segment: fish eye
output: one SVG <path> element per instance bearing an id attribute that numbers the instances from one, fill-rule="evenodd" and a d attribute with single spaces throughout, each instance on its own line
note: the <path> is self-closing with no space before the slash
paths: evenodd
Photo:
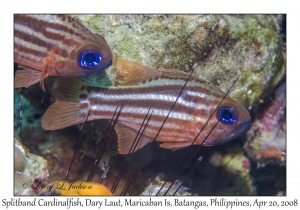
<path id="1" fill-rule="evenodd" d="M 84 51 L 80 53 L 78 58 L 78 62 L 81 67 L 85 69 L 89 69 L 97 66 L 101 63 L 102 59 L 102 57 L 100 53 L 98 51 L 94 50 L 84 50 Z"/>
<path id="2" fill-rule="evenodd" d="M 228 124 L 232 124 L 236 122 L 238 118 L 238 116 L 237 112 L 234 107 L 228 106 L 224 106 L 220 108 L 218 112 L 218 118 L 221 123 Z"/>

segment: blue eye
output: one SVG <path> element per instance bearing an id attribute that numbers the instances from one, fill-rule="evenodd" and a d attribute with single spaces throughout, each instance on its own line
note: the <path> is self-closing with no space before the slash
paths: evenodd
<path id="1" fill-rule="evenodd" d="M 87 69 L 98 66 L 101 62 L 102 61 L 102 57 L 100 53 L 98 51 L 92 50 L 84 50 L 79 56 L 78 60 L 81 67 Z"/>
<path id="2" fill-rule="evenodd" d="M 232 124 L 236 122 L 238 117 L 238 115 L 235 109 L 235 108 L 228 106 L 224 106 L 220 108 L 218 112 L 218 117 L 219 121 L 225 124 Z"/>

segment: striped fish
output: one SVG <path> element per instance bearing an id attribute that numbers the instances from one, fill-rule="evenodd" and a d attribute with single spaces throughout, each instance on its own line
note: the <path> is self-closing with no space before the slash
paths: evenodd
<path id="1" fill-rule="evenodd" d="M 65 79 L 59 78 L 54 82 L 52 95 L 56 98 L 56 102 L 49 107 L 42 119 L 42 127 L 46 130 L 52 130 L 59 129 L 84 122 L 90 109 L 88 121 L 100 119 L 111 119 L 117 107 L 122 106 L 115 129 L 118 136 L 118 149 L 121 154 L 126 154 L 128 153 L 148 111 L 151 106 L 152 115 L 136 150 L 142 147 L 153 140 L 161 142 L 160 147 L 174 150 L 186 147 L 192 144 L 202 144 L 205 146 L 210 146 L 224 143 L 240 135 L 248 130 L 251 126 L 251 118 L 248 112 L 243 106 L 220 90 L 208 82 L 197 79 L 193 77 L 189 78 L 186 73 L 176 70 L 164 70 L 156 71 L 135 63 L 119 59 L 113 63 L 116 68 L 117 79 L 120 86 L 105 87 L 93 86 L 83 82 L 76 78 Z M 175 101 L 175 105 L 164 124 L 163 123 Z M 196 141 L 193 141 L 199 132 L 201 132 Z"/>
<path id="2" fill-rule="evenodd" d="M 14 61 L 26 70 L 16 70 L 14 85 L 15 88 L 22 87 L 28 87 L 40 81 L 40 84 L 44 91 L 44 79 L 48 76 L 84 76 L 104 69 L 111 65 L 112 61 L 112 54 L 109 47 L 103 37 L 99 35 L 91 33 L 88 29 L 81 24 L 70 17 L 65 15 L 18 15 L 14 15 Z"/>

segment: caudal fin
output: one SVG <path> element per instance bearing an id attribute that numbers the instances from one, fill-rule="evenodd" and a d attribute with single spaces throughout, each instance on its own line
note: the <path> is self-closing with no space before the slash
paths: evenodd
<path id="1" fill-rule="evenodd" d="M 87 114 L 83 113 L 81 109 L 80 108 L 80 103 L 78 102 L 60 101 L 56 102 L 50 106 L 44 115 L 41 122 L 42 128 L 46 130 L 53 130 L 65 128 L 74 125 L 79 124 L 85 121 Z"/>

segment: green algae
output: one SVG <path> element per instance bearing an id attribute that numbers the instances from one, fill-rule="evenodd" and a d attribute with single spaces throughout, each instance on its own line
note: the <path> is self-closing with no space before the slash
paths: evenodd
<path id="1" fill-rule="evenodd" d="M 178 69 L 191 72 L 193 69 L 198 77 L 208 80 L 220 88 L 224 91 L 228 91 L 232 84 L 232 82 L 238 75 L 239 79 L 232 91 L 231 95 L 243 104 L 248 104 L 250 108 L 262 98 L 266 89 L 270 86 L 275 86 L 278 81 L 285 74 L 285 63 L 284 54 L 278 32 L 274 26 L 275 17 L 270 15 L 263 16 L 253 15 L 136 15 L 96 15 L 85 17 L 78 16 L 80 20 L 94 31 L 104 36 L 110 46 L 113 53 L 116 57 L 138 62 L 153 68 L 161 68 L 159 67 Z M 109 78 L 113 81 L 114 77 L 110 69 L 107 72 Z"/>
<path id="2" fill-rule="evenodd" d="M 270 86 L 274 87 L 276 84 L 285 73 L 285 58 L 276 23 L 276 17 L 271 15 L 99 15 L 81 16 L 76 17 L 94 32 L 104 36 L 112 50 L 114 56 L 143 64 L 153 68 L 170 68 L 183 70 L 189 72 L 195 69 L 195 74 L 199 77 L 207 80 L 219 87 L 224 91 L 228 91 L 232 84 L 233 79 L 240 78 L 230 94 L 243 104 L 248 104 L 250 109 L 260 99 L 264 96 L 265 90 Z M 115 78 L 110 67 L 107 71 L 108 78 L 113 81 Z M 203 29 L 203 33 L 196 33 Z"/>
<path id="3" fill-rule="evenodd" d="M 131 60 L 156 68 L 162 67 L 180 69 L 190 72 L 194 66 L 199 67 L 195 69 L 196 75 L 210 81 L 221 88 L 222 90 L 227 91 L 232 84 L 233 80 L 239 76 L 243 81 L 238 81 L 232 92 L 237 94 L 230 94 L 240 102 L 252 106 L 262 97 L 264 92 L 269 85 L 274 86 L 279 79 L 274 78 L 281 78 L 285 72 L 283 51 L 281 45 L 280 38 L 274 28 L 273 20 L 273 16 L 258 16 L 246 15 L 234 16 L 228 15 L 224 16 L 216 15 L 171 15 L 165 16 L 161 15 L 151 16 L 135 16 L 119 17 L 122 22 L 126 22 L 133 27 L 129 28 L 121 24 L 114 27 L 116 35 L 123 35 L 120 37 L 115 37 L 107 42 L 113 42 L 112 49 L 118 56 L 126 59 Z M 201 27 L 207 30 L 208 35 L 204 40 L 198 43 L 191 43 L 190 39 L 194 32 Z M 134 20 L 138 20 L 139 26 L 135 27 Z M 251 95 L 245 94 L 250 91 Z"/>

